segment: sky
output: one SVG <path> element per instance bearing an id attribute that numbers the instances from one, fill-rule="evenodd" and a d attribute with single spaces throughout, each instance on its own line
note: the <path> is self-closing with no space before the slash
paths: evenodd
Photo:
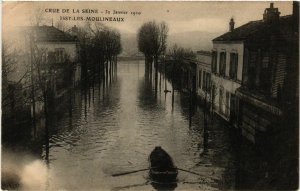
<path id="1" fill-rule="evenodd" d="M 136 33 L 139 27 L 145 22 L 154 20 L 158 22 L 165 21 L 168 25 L 170 34 L 195 31 L 212 32 L 218 32 L 222 33 L 228 31 L 228 24 L 230 17 L 234 18 L 236 27 L 253 20 L 260 20 L 266 7 L 270 7 L 270 2 L 261 1 L 257 2 L 250 1 L 240 2 L 226 2 L 222 1 L 216 2 L 197 2 L 193 1 L 179 2 L 161 2 L 157 1 L 153 2 L 109 2 L 102 2 L 3 2 L 2 16 L 3 24 L 3 30 L 10 28 L 10 26 L 22 26 L 30 25 L 36 16 L 44 19 L 44 24 L 51 25 L 53 20 L 54 25 L 60 20 L 60 16 L 77 16 L 86 18 L 87 16 L 100 17 L 123 17 L 125 22 L 103 22 L 107 25 L 118 29 L 122 33 Z M 278 7 L 282 17 L 284 15 L 292 14 L 292 1 L 276 2 L 273 7 Z M 72 13 L 74 8 L 74 10 L 91 9 L 98 10 L 98 14 Z M 74 25 L 83 25 L 85 21 L 60 21 L 68 28 Z M 52 13 L 46 12 L 46 9 L 59 9 L 60 13 Z M 112 14 L 114 10 L 117 11 L 127 11 L 127 15 L 121 14 Z M 69 9 L 70 13 L 62 13 L 62 9 Z M 131 15 L 131 12 L 140 12 L 140 15 Z M 107 9 L 111 14 L 109 14 L 104 14 Z"/>

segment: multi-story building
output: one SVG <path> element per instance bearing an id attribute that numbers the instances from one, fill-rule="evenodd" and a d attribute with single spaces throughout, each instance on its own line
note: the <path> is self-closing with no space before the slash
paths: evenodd
<path id="1" fill-rule="evenodd" d="M 212 60 L 211 67 L 211 72 L 212 88 L 211 92 L 213 99 L 212 99 L 214 111 L 226 120 L 234 122 L 235 116 L 235 95 L 236 89 L 241 86 L 243 65 L 244 49 L 245 44 L 242 36 L 241 35 L 241 27 L 234 29 L 234 21 L 235 20 L 231 19 L 229 25 L 229 32 L 226 33 L 214 39 L 213 40 Z"/>
<path id="2" fill-rule="evenodd" d="M 275 125 L 281 118 L 284 114 L 284 110 L 283 103 L 287 104 L 291 104 L 294 100 L 298 100 L 298 63 L 299 39 L 298 34 L 299 10 L 294 8 L 294 12 L 298 12 L 298 16 L 293 15 L 284 16 L 280 17 L 280 13 L 271 2 L 269 9 L 268 7 L 263 14 L 263 20 L 251 21 L 237 28 L 234 28 L 234 22 L 231 18 L 229 25 L 229 32 L 213 39 L 212 62 L 212 94 L 214 97 L 214 111 L 226 120 L 231 122 L 234 126 L 240 128 L 243 135 L 252 142 L 255 142 L 258 135 Z"/>
<path id="3" fill-rule="evenodd" d="M 42 95 L 43 86 L 47 87 L 47 92 L 51 92 L 51 96 L 56 100 L 59 101 L 66 89 L 79 83 L 81 74 L 80 70 L 80 66 L 78 58 L 79 48 L 77 38 L 66 33 L 52 26 L 35 26 L 33 27 L 19 27 L 14 29 L 13 32 L 14 39 L 9 38 L 9 47 L 15 50 L 15 52 L 12 56 L 14 69 L 6 75 L 5 80 L 10 84 L 15 84 L 14 86 L 18 87 L 18 91 L 14 91 L 15 95 L 10 98 L 14 100 L 9 102 L 13 103 L 19 101 L 21 105 L 25 105 L 31 107 L 31 115 L 33 116 L 34 111 L 37 116 L 42 113 L 44 106 Z M 8 89 L 8 95 L 13 91 Z"/>
<path id="4" fill-rule="evenodd" d="M 298 104 L 298 80 L 299 38 L 299 24 L 299 16 L 298 5 L 294 6 L 294 14 L 280 17 L 280 13 L 276 7 L 275 9 L 272 2 L 270 7 L 265 9 L 262 20 L 257 21 L 253 21 L 239 28 L 240 32 L 244 37 L 244 59 L 242 77 L 242 86 L 237 89 L 237 99 L 239 113 L 238 118 L 238 125 L 243 135 L 249 140 L 253 142 L 258 141 L 263 134 L 279 126 L 281 121 L 285 120 L 296 113 L 299 109 L 291 109 Z"/>
<path id="5" fill-rule="evenodd" d="M 34 43 L 34 45 L 38 50 L 43 51 L 44 55 L 42 55 L 42 61 L 50 63 L 56 65 L 56 70 L 61 70 L 64 66 L 62 65 L 67 63 L 73 65 L 68 68 L 72 68 L 74 73 L 71 75 L 75 75 L 73 80 L 75 84 L 78 84 L 80 80 L 80 76 L 81 72 L 80 73 L 79 54 L 79 47 L 78 42 L 76 37 L 62 31 L 52 26 L 36 26 L 34 27 L 27 27 L 27 31 L 33 34 L 33 39 L 28 39 L 35 42 L 27 42 L 27 44 Z M 63 79 L 56 79 L 61 82 L 57 84 L 63 84 Z"/>

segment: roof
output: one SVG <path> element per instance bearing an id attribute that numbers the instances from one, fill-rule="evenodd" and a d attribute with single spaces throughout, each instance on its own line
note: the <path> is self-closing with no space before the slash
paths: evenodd
<path id="1" fill-rule="evenodd" d="M 239 27 L 235 29 L 231 32 L 228 32 L 212 40 L 215 41 L 243 41 L 250 38 L 255 35 L 255 36 L 258 34 L 268 34 L 272 30 L 274 25 L 272 23 L 266 22 L 262 20 L 259 20 L 255 21 L 251 21 L 246 24 Z M 286 15 L 288 16 L 284 16 L 280 17 L 279 21 L 279 25 L 285 25 L 289 24 L 292 20 L 292 15 Z"/>
<path id="2" fill-rule="evenodd" d="M 55 27 L 51 26 L 47 26 L 43 25 L 45 26 L 37 26 L 27 27 L 25 28 L 31 32 L 34 31 L 36 35 L 36 41 L 56 42 L 75 42 L 77 41 L 76 37 L 73 36 L 60 30 Z"/>

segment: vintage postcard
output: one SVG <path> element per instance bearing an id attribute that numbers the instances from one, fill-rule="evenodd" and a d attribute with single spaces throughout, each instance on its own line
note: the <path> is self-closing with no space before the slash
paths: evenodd
<path id="1" fill-rule="evenodd" d="M 230 1 L 156 1 L 152 2 L 124 1 L 104 1 L 28 2 L 2 2 L 2 8 L 1 137 L 1 190 L 179 190 L 297 190 L 299 182 L 299 2 L 285 1 Z"/>

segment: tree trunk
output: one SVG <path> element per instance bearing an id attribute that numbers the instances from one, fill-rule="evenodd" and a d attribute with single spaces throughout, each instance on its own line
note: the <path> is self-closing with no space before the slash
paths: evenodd
<path id="1" fill-rule="evenodd" d="M 110 57 L 109 62 L 109 72 L 110 84 L 112 80 L 112 57 Z"/>
<path id="2" fill-rule="evenodd" d="M 155 56 L 154 64 L 155 70 L 155 97 L 157 97 L 158 82 L 158 56 Z"/>
<path id="3" fill-rule="evenodd" d="M 48 93 L 47 91 L 43 91 L 44 107 L 45 124 L 45 141 L 46 145 L 45 143 L 46 149 L 45 147 L 46 153 L 45 158 L 47 166 L 49 165 L 49 147 L 50 149 L 49 144 L 49 123 L 50 119 L 49 121 L 48 105 L 48 97 L 47 93 Z"/>
<path id="4" fill-rule="evenodd" d="M 106 83 L 108 86 L 108 65 L 109 59 L 107 59 L 106 62 Z"/>
<path id="5" fill-rule="evenodd" d="M 118 59 L 116 55 L 115 66 L 115 73 L 117 74 Z"/>
<path id="6" fill-rule="evenodd" d="M 151 83 L 152 85 L 152 71 L 153 65 L 152 67 L 153 63 L 153 59 L 151 55 L 149 58 L 149 71 L 150 71 L 149 75 Z"/>
<path id="7" fill-rule="evenodd" d="M 32 107 L 32 118 L 33 134 L 35 140 L 36 137 L 37 130 L 36 127 L 36 115 L 35 94 L 34 78 L 33 67 L 33 49 L 32 44 L 33 40 L 31 38 L 30 43 L 30 57 L 31 71 L 30 69 L 31 75 L 31 91 Z"/>

